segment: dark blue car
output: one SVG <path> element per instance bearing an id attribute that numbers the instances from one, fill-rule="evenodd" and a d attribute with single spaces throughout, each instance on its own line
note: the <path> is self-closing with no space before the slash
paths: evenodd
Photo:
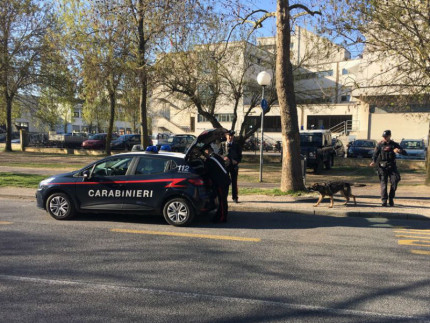
<path id="1" fill-rule="evenodd" d="M 223 136 L 225 129 L 216 129 L 210 132 L 206 132 L 197 138 L 186 154 L 174 153 L 136 152 L 125 153 L 107 157 L 91 164 L 80 170 L 50 177 L 40 182 L 36 195 L 37 199 L 37 206 L 45 210 L 54 218 L 60 220 L 71 219 L 77 212 L 118 213 L 160 213 L 170 225 L 181 226 L 189 224 L 193 219 L 195 215 L 206 213 L 216 208 L 212 190 L 203 177 L 204 171 L 203 162 L 201 158 L 202 152 L 209 144 Z"/>
<path id="2" fill-rule="evenodd" d="M 347 152 L 347 157 L 352 158 L 371 158 L 376 147 L 377 143 L 375 140 L 355 140 L 350 144 L 348 149 Z"/>

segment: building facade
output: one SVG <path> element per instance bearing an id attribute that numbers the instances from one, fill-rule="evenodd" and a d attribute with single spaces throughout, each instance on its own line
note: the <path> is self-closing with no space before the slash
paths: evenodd
<path id="1" fill-rule="evenodd" d="M 384 129 L 391 129 L 395 140 L 399 141 L 404 138 L 428 140 L 430 117 L 430 104 L 425 102 L 416 102 L 414 96 L 393 89 L 389 82 L 390 74 L 382 73 L 391 62 L 386 60 L 375 61 L 371 54 L 364 51 L 360 57 L 352 58 L 347 50 L 302 28 L 296 28 L 291 43 L 292 61 L 294 65 L 295 86 L 299 125 L 301 129 L 321 128 L 330 129 L 337 136 L 343 136 L 344 142 L 356 139 L 380 139 Z M 165 97 L 155 90 L 151 107 L 153 132 L 190 133 L 197 135 L 213 126 L 187 102 L 177 97 Z M 274 37 L 258 38 L 256 46 L 248 43 L 244 46 L 233 44 L 228 46 L 237 46 L 236 56 L 230 59 L 233 73 L 240 75 L 246 68 L 245 78 L 248 85 L 255 81 L 258 73 L 263 70 L 273 73 L 276 44 Z M 224 96 L 218 100 L 215 115 L 224 128 L 231 129 L 233 119 L 237 114 L 237 125 L 241 124 L 249 109 L 252 93 L 245 92 L 235 113 L 233 102 Z M 281 134 L 279 108 L 275 102 L 266 116 L 264 131 L 268 139 L 280 140 Z M 256 121 L 262 110 L 257 105 L 247 116 Z M 255 92 L 262 91 L 257 87 L 253 87 Z"/>

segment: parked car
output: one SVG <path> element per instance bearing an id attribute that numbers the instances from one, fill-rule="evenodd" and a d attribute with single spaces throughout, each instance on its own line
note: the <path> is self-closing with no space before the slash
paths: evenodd
<path id="1" fill-rule="evenodd" d="M 99 134 L 94 134 L 89 136 L 89 139 L 84 141 L 82 144 L 82 148 L 89 149 L 104 149 L 106 144 L 107 133 L 97 133 Z M 118 139 L 118 135 L 114 134 L 112 134 L 112 140 Z"/>
<path id="2" fill-rule="evenodd" d="M 55 131 L 51 131 L 49 132 L 48 141 L 48 145 L 50 146 L 54 146 L 64 148 L 76 148 L 81 147 L 82 143 L 86 140 L 88 139 L 88 137 L 86 133 L 77 132 L 69 133 L 56 133 Z"/>
<path id="3" fill-rule="evenodd" d="M 169 133 L 159 133 L 151 135 L 152 145 L 158 146 L 156 147 L 159 148 L 163 145 L 167 145 L 168 144 L 168 140 L 171 136 L 171 134 Z"/>
<path id="4" fill-rule="evenodd" d="M 44 209 L 54 218 L 58 220 L 70 219 L 79 212 L 92 213 L 116 213 L 161 214 L 170 225 L 181 226 L 190 224 L 194 217 L 214 211 L 217 206 L 217 202 L 212 191 L 212 185 L 206 182 L 204 164 L 201 158 L 204 149 L 224 135 L 227 129 L 214 129 L 201 134 L 190 148 L 186 155 L 174 153 L 157 153 L 156 149 L 151 152 L 129 152 L 107 157 L 90 164 L 79 170 L 50 177 L 40 182 L 36 195 L 38 207 Z"/>
<path id="5" fill-rule="evenodd" d="M 331 130 L 309 130 L 300 132 L 300 137 L 301 155 L 306 156 L 308 168 L 313 168 L 315 173 L 318 173 L 325 166 L 326 169 L 330 169 L 334 164 L 334 160 L 335 152 L 332 145 Z"/>
<path id="6" fill-rule="evenodd" d="M 341 140 L 337 139 L 338 138 L 333 138 L 332 141 L 332 145 L 334 149 L 335 153 L 335 156 L 340 157 L 344 157 L 345 155 L 345 148 Z"/>
<path id="7" fill-rule="evenodd" d="M 396 157 L 400 159 L 416 159 L 423 160 L 426 158 L 427 148 L 425 144 L 423 139 L 401 139 L 403 140 L 399 143 L 401 147 L 406 150 L 407 154 L 408 155 L 404 155 L 396 154 Z"/>
<path id="8" fill-rule="evenodd" d="M 167 144 L 171 146 L 171 151 L 176 152 L 185 152 L 187 148 L 191 145 L 196 138 L 194 135 L 190 135 L 182 134 L 180 135 L 174 135 L 169 138 Z"/>
<path id="9" fill-rule="evenodd" d="M 376 140 L 356 140 L 351 143 L 351 144 L 348 149 L 347 153 L 347 157 L 352 158 L 370 158 L 372 157 L 377 144 Z"/>
<path id="10" fill-rule="evenodd" d="M 140 144 L 140 135 L 138 134 L 126 134 L 120 136 L 116 139 L 111 142 L 111 149 L 114 150 L 128 150 L 130 151 L 134 145 L 139 144 Z"/>

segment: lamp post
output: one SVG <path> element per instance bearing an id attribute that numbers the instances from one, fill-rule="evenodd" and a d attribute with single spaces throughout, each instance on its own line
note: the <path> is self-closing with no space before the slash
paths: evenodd
<path id="1" fill-rule="evenodd" d="M 268 105 L 266 99 L 265 101 L 264 95 L 265 87 L 270 84 L 271 80 L 271 76 L 268 72 L 263 71 L 258 74 L 257 79 L 258 84 L 263 87 L 262 88 L 262 98 L 261 105 L 262 109 L 261 120 L 261 131 L 260 152 L 260 165 L 259 182 L 263 181 L 262 177 L 263 163 L 263 142 L 264 136 L 263 138 L 264 132 L 264 118 L 265 110 L 268 109 Z"/>

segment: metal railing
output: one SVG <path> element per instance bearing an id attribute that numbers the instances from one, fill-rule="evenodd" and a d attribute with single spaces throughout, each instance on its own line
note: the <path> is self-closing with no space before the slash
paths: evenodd
<path id="1" fill-rule="evenodd" d="M 352 131 L 357 131 L 355 130 L 359 129 L 359 120 L 346 120 L 334 126 L 329 129 L 332 133 L 342 135 L 347 135 Z"/>

